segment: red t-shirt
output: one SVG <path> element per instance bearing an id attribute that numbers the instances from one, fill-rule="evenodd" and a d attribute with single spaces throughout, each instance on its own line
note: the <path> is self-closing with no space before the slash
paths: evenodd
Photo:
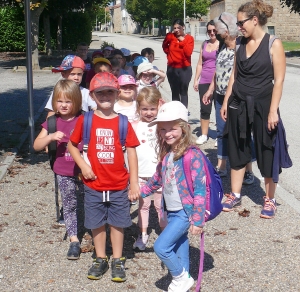
<path id="1" fill-rule="evenodd" d="M 194 47 L 194 39 L 191 35 L 187 34 L 185 36 L 183 41 L 179 42 L 176 36 L 172 33 L 168 33 L 165 38 L 163 42 L 162 47 L 164 51 L 167 55 L 168 62 L 168 66 L 170 66 L 174 68 L 182 68 L 186 67 L 191 66 L 191 57 Z"/>
<path id="2" fill-rule="evenodd" d="M 94 114 L 92 122 L 90 140 L 87 155 L 93 171 L 98 178 L 95 180 L 85 180 L 83 177 L 83 182 L 90 188 L 99 191 L 118 190 L 122 190 L 126 188 L 128 184 L 129 176 L 128 172 L 125 166 L 124 155 L 119 137 L 119 116 L 111 119 L 104 119 Z M 80 116 L 70 139 L 74 143 L 78 143 L 82 140 L 83 126 L 83 116 Z M 125 147 L 135 147 L 139 146 L 139 142 L 130 123 L 128 123 L 128 134 L 127 132 Z"/>

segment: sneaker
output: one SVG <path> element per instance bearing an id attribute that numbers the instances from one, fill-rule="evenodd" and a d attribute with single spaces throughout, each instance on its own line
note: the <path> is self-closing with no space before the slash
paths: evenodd
<path id="1" fill-rule="evenodd" d="M 276 209 L 276 202 L 273 202 L 275 201 L 268 199 L 265 195 L 264 197 L 264 206 L 262 211 L 261 212 L 260 217 L 262 218 L 269 219 L 274 218 L 277 207 Z"/>
<path id="2" fill-rule="evenodd" d="M 221 170 L 223 169 L 221 169 L 217 166 L 216 165 L 216 170 L 220 177 L 226 177 L 227 175 L 227 169 Z"/>
<path id="3" fill-rule="evenodd" d="M 112 276 L 111 280 L 115 282 L 122 282 L 126 281 L 125 265 L 126 257 L 122 257 L 120 258 L 112 259 L 111 270 L 112 268 Z"/>
<path id="4" fill-rule="evenodd" d="M 202 135 L 199 137 L 198 138 L 196 141 L 196 144 L 200 145 L 204 144 L 208 141 L 208 137 L 206 135 L 206 137 Z"/>
<path id="5" fill-rule="evenodd" d="M 88 272 L 88 276 L 87 277 L 92 280 L 99 280 L 108 269 L 109 267 L 108 262 L 108 258 L 101 258 L 97 257 L 99 258 L 94 259 L 91 267 Z"/>
<path id="6" fill-rule="evenodd" d="M 227 197 L 224 203 L 222 203 L 223 209 L 223 211 L 228 212 L 233 210 L 233 207 L 238 205 L 241 204 L 241 198 L 238 198 L 232 193 L 228 194 L 223 194 Z"/>
<path id="7" fill-rule="evenodd" d="M 248 185 L 250 185 L 254 183 L 254 176 L 253 172 L 247 171 L 246 171 L 244 176 L 243 183 L 243 184 Z"/>
<path id="8" fill-rule="evenodd" d="M 131 201 L 130 204 L 131 205 L 136 205 L 137 204 L 137 200 L 133 200 L 135 201 Z"/>
<path id="9" fill-rule="evenodd" d="M 168 288 L 168 292 L 184 292 L 188 290 L 192 287 L 194 283 L 194 279 L 191 277 L 189 273 L 185 271 L 185 273 L 181 276 L 177 277 L 173 277 L 173 279 L 171 283 Z"/>
<path id="10" fill-rule="evenodd" d="M 72 260 L 77 260 L 79 258 L 81 249 L 80 244 L 79 242 L 71 242 L 69 246 L 69 249 L 67 255 L 67 259 Z"/>
<path id="11" fill-rule="evenodd" d="M 147 235 L 140 234 L 137 239 L 133 245 L 134 250 L 135 249 L 139 249 L 140 251 L 144 251 L 146 247 L 148 241 L 149 235 L 145 234 Z"/>
<path id="12" fill-rule="evenodd" d="M 218 140 L 216 138 L 215 141 L 214 147 L 217 147 L 218 145 Z"/>

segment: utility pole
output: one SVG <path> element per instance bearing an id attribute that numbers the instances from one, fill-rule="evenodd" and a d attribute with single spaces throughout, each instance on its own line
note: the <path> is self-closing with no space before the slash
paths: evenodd
<path id="1" fill-rule="evenodd" d="M 184 12 L 184 19 L 183 20 L 185 26 L 186 20 L 186 0 L 184 0 L 184 8 L 183 6 Z"/>

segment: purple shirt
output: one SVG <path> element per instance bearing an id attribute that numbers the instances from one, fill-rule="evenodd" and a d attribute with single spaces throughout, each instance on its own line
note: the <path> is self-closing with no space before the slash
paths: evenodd
<path id="1" fill-rule="evenodd" d="M 211 52 L 207 52 L 206 50 L 207 42 L 206 40 L 202 51 L 202 68 L 199 84 L 210 84 L 212 80 L 214 73 L 215 73 L 216 65 L 217 50 Z"/>
<path id="2" fill-rule="evenodd" d="M 53 169 L 54 173 L 61 175 L 68 176 L 75 176 L 79 174 L 80 170 L 78 166 L 75 163 L 67 148 L 67 144 L 73 131 L 77 121 L 78 117 L 68 121 L 64 120 L 57 116 L 57 122 L 56 126 L 57 130 L 63 132 L 65 135 L 61 141 L 57 141 L 57 145 L 56 158 Z M 48 130 L 48 129 L 46 120 L 42 125 L 44 129 Z M 82 142 L 78 146 L 79 150 L 82 151 Z"/>

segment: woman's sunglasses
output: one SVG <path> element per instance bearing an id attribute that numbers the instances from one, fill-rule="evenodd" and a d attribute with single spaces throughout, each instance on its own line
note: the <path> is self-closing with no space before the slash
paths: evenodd
<path id="1" fill-rule="evenodd" d="M 253 18 L 253 16 L 250 17 L 244 20 L 240 21 L 239 21 L 235 24 L 239 27 L 243 27 L 244 23 Z"/>
<path id="2" fill-rule="evenodd" d="M 216 30 L 214 29 L 210 30 L 207 30 L 207 33 L 210 34 L 212 33 L 216 34 Z"/>

